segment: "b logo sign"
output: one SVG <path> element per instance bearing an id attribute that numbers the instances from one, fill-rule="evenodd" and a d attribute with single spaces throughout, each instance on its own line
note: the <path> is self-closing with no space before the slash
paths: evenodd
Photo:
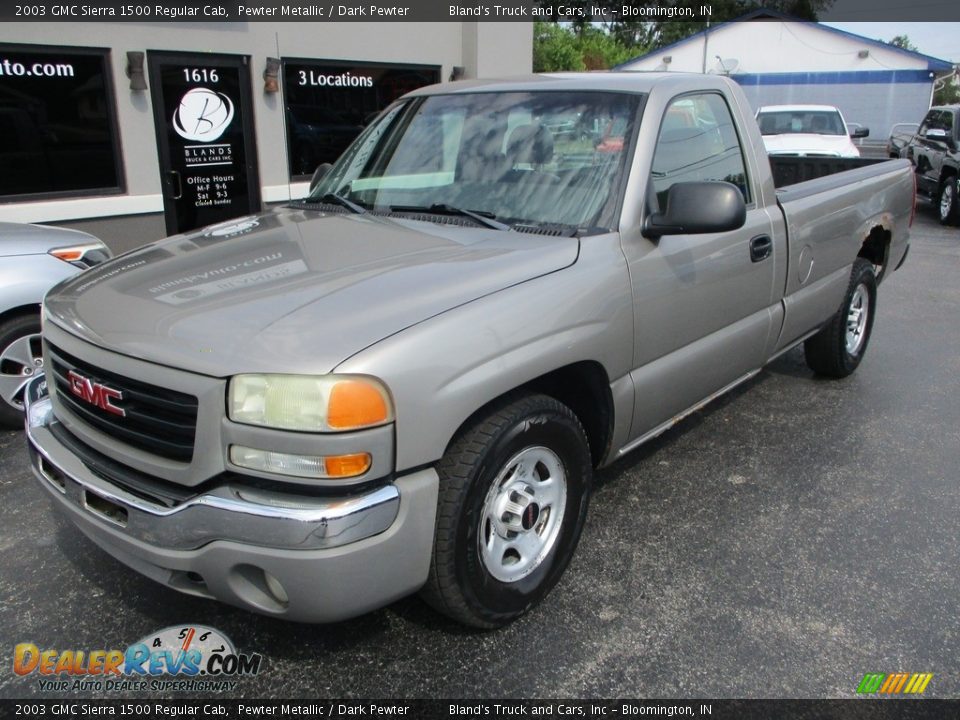
<path id="1" fill-rule="evenodd" d="M 214 142 L 226 131 L 234 116 L 233 102 L 224 94 L 205 88 L 193 88 L 182 97 L 172 119 L 174 128 L 178 135 L 189 141 L 202 142 Z"/>

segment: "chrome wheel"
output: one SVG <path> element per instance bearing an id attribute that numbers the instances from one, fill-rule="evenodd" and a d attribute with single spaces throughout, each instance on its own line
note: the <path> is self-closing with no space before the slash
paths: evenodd
<path id="1" fill-rule="evenodd" d="M 505 583 L 515 582 L 535 571 L 553 547 L 557 539 L 563 519 L 567 493 L 567 478 L 562 462 L 555 453 L 546 447 L 539 446 L 524 449 L 509 460 L 492 483 L 482 507 L 478 539 L 480 555 L 487 570 L 495 579 Z"/>
<path id="2" fill-rule="evenodd" d="M 41 335 L 37 333 L 20 336 L 0 351 L 0 397 L 6 404 L 19 410 L 23 408 L 22 396 L 24 387 L 33 376 L 42 371 L 43 364 L 41 344 Z"/>
<path id="3" fill-rule="evenodd" d="M 845 346 L 848 354 L 855 357 L 862 348 L 866 335 L 866 330 L 869 314 L 870 296 L 867 287 L 861 283 L 856 288 L 851 298 L 847 313 Z"/>
<path id="4" fill-rule="evenodd" d="M 941 222 L 946 222 L 950 215 L 955 201 L 956 185 L 954 180 L 948 180 L 943 186 L 940 198 L 939 210 Z"/>

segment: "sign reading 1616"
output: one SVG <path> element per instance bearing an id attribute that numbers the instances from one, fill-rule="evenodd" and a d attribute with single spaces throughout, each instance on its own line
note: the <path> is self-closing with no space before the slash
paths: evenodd
<path id="1" fill-rule="evenodd" d="M 183 68 L 184 77 L 186 82 L 210 82 L 214 83 L 219 81 L 219 77 L 217 69 L 197 68 Z"/>

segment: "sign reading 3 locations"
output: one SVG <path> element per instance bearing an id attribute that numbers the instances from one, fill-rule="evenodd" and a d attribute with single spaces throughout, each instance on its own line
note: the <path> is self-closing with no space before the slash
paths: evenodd
<path id="1" fill-rule="evenodd" d="M 249 73 L 245 58 L 234 56 L 205 56 L 159 53 L 150 53 L 150 68 L 159 147 L 161 154 L 167 228 L 169 232 L 184 232 L 259 210 L 259 194 L 252 140 L 252 117 L 249 112 Z"/>
<path id="2" fill-rule="evenodd" d="M 367 63 L 359 61 L 283 58 L 283 83 L 290 176 L 294 178 L 309 177 L 320 163 L 333 163 L 362 130 L 378 113 L 403 94 L 440 81 L 440 68 L 435 66 Z"/>

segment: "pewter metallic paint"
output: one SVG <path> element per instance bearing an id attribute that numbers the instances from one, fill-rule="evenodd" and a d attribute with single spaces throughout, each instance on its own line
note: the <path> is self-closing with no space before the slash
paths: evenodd
<path id="1" fill-rule="evenodd" d="M 906 252 L 912 197 L 911 169 L 906 161 L 891 161 L 808 182 L 776 193 L 758 128 L 742 91 L 726 78 L 699 75 L 614 73 L 547 76 L 438 86 L 415 94 L 512 90 L 616 90 L 647 94 L 617 229 L 583 238 L 558 238 L 474 228 L 289 209 L 260 216 L 257 227 L 238 229 L 235 237 L 179 236 L 127 255 L 59 288 L 48 302 L 47 340 L 87 360 L 139 379 L 196 394 L 200 402 L 196 458 L 191 466 L 153 458 L 87 429 L 53 400 L 58 417 L 89 444 L 124 463 L 191 486 L 229 468 L 224 449 L 234 436 L 287 452 L 361 449 L 382 441 L 383 428 L 341 436 L 300 434 L 239 426 L 223 417 L 227 376 L 242 371 L 367 373 L 386 382 L 395 403 L 395 472 L 420 476 L 418 516 L 405 516 L 403 528 L 418 539 L 405 554 L 383 534 L 357 544 L 356 564 L 347 569 L 353 545 L 337 548 L 339 560 L 325 566 L 329 554 L 297 555 L 311 574 L 297 583 L 299 595 L 288 616 L 321 619 L 344 614 L 325 605 L 341 596 L 311 600 L 304 587 L 332 578 L 327 569 L 345 572 L 356 595 L 372 592 L 379 602 L 413 591 L 426 575 L 435 510 L 436 482 L 420 477 L 441 455 L 460 424 L 488 402 L 544 374 L 576 363 L 591 362 L 606 372 L 614 411 L 613 439 L 605 463 L 669 424 L 673 419 L 760 369 L 773 355 L 826 322 L 839 308 L 851 265 L 869 232 L 878 226 L 892 235 L 888 267 L 895 267 Z M 751 194 L 745 227 L 732 233 L 646 238 L 641 234 L 650 165 L 663 111 L 678 95 L 708 90 L 726 97 L 744 146 Z M 79 525 L 120 559 L 163 582 L 158 566 L 224 575 L 211 560 L 233 562 L 233 548 L 218 542 L 192 556 L 143 545 L 82 514 Z M 417 567 L 413 583 L 390 568 L 388 588 L 366 564 L 402 556 Z M 251 547 L 243 550 L 290 578 L 298 563 L 289 553 Z M 751 264 L 748 240 L 761 233 L 774 238 L 773 256 Z M 225 581 L 212 590 L 215 597 L 263 611 Z M 243 263 L 270 256 L 275 269 L 264 273 Z M 355 615 L 372 607 L 365 601 L 348 612 Z"/>

